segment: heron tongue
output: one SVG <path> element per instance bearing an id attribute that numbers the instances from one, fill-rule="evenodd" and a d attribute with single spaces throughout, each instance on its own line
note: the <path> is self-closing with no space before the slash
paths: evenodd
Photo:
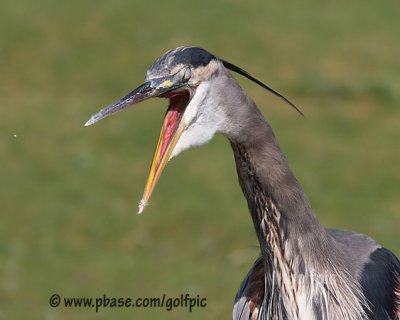
<path id="1" fill-rule="evenodd" d="M 170 105 L 165 116 L 162 128 L 164 135 L 162 142 L 161 141 L 160 159 L 163 158 L 166 149 L 172 137 L 175 132 L 177 127 L 183 110 L 182 109 L 179 103 L 174 103 L 178 98 L 171 97 L 170 100 Z"/>

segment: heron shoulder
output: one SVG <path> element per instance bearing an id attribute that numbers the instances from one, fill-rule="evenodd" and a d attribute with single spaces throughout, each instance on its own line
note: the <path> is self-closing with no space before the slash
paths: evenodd
<path id="1" fill-rule="evenodd" d="M 265 283 L 265 278 L 263 262 L 260 256 L 254 263 L 252 267 L 242 282 L 240 287 L 236 295 L 234 304 L 233 313 L 233 319 L 238 320 L 261 319 L 263 316 L 263 309 L 262 305 L 264 297 Z"/>
<path id="2" fill-rule="evenodd" d="M 400 315 L 400 262 L 392 252 L 381 246 L 373 239 L 365 235 L 348 231 L 332 229 L 328 229 L 328 234 L 334 239 L 336 244 L 343 252 L 347 261 L 351 271 L 358 281 L 365 297 L 369 303 L 370 309 L 367 313 L 370 319 L 396 319 L 396 313 Z"/>

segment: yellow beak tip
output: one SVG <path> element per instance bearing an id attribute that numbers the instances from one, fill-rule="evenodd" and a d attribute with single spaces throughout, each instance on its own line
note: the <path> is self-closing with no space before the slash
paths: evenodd
<path id="1" fill-rule="evenodd" d="M 146 200 L 142 199 L 139 203 L 138 210 L 138 214 L 141 214 L 145 208 L 148 204 L 148 202 Z"/>

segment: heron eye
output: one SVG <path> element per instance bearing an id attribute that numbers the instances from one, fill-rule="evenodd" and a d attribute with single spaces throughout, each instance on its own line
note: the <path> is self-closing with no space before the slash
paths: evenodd
<path id="1" fill-rule="evenodd" d="M 190 79 L 191 75 L 191 72 L 190 67 L 186 67 L 185 69 L 182 69 L 181 74 L 181 80 L 182 82 L 186 82 Z"/>

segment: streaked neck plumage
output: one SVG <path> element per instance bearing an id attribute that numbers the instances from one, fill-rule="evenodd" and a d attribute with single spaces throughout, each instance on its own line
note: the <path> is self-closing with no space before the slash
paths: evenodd
<path id="1" fill-rule="evenodd" d="M 342 314 L 342 319 L 362 319 L 364 312 L 362 304 L 363 297 L 359 288 L 347 271 L 346 261 L 341 251 L 336 249 L 334 241 L 320 224 L 311 209 L 308 201 L 278 145 L 272 130 L 252 100 L 246 95 L 233 78 L 228 73 L 223 81 L 224 85 L 235 86 L 236 97 L 224 97 L 225 106 L 221 106 L 226 120 L 222 132 L 230 141 L 234 154 L 239 181 L 247 202 L 260 245 L 264 267 L 265 283 L 264 299 L 276 302 L 268 304 L 276 307 L 276 310 L 266 310 L 266 314 L 280 318 L 299 319 L 313 319 L 312 315 L 319 314 L 315 310 L 316 299 L 325 301 L 325 308 L 331 310 L 328 314 L 337 315 Z M 335 272 L 326 275 L 324 271 L 333 269 L 324 267 L 333 263 Z M 335 291 L 349 293 L 346 297 L 335 297 Z M 334 290 L 339 286 L 346 286 L 340 290 Z M 321 260 L 321 256 L 329 258 Z"/>

